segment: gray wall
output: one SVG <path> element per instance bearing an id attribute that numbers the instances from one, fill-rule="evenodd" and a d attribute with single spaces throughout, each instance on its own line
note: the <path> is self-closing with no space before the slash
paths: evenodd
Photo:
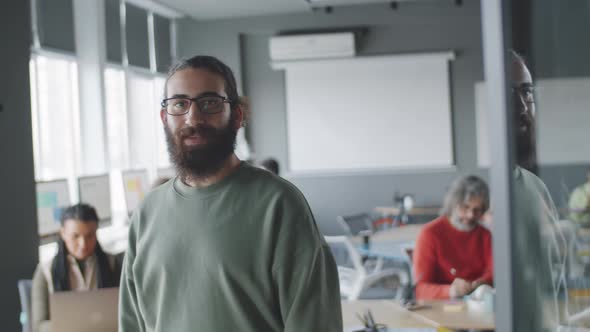
<path id="1" fill-rule="evenodd" d="M 204 22 L 185 20 L 179 24 L 179 55 L 209 54 L 218 56 L 235 70 L 242 84 L 244 93 L 251 98 L 252 116 L 248 131 L 249 139 L 257 158 L 276 157 L 284 169 L 287 164 L 287 148 L 284 76 L 282 72 L 272 70 L 269 65 L 268 46 L 269 37 L 281 31 L 309 29 L 313 30 L 364 27 L 368 30 L 360 39 L 358 54 L 363 55 L 388 54 L 445 50 L 457 51 L 457 58 L 451 65 L 454 139 L 457 170 L 435 171 L 411 171 L 400 173 L 369 173 L 340 176 L 306 176 L 288 175 L 288 179 L 295 183 L 304 193 L 308 199 L 321 229 L 328 234 L 341 232 L 335 221 L 336 215 L 356 213 L 370 210 L 377 206 L 391 205 L 394 191 L 414 194 L 419 205 L 439 205 L 450 181 L 459 173 L 482 173 L 477 166 L 473 83 L 483 78 L 479 1 L 465 1 L 463 7 L 455 7 L 451 1 L 436 3 L 402 3 L 397 11 L 391 11 L 387 5 L 336 8 L 332 14 L 313 12 L 285 15 Z M 390 150 L 382 153 L 394 153 L 395 145 Z"/>
<path id="2" fill-rule="evenodd" d="M 0 2 L 0 41 L 2 41 L 2 50 L 0 54 L 0 72 L 2 76 L 0 83 L 0 104 L 4 107 L 0 112 L 0 154 L 2 158 L 0 170 L 0 205 L 2 228 L 0 235 L 0 253 L 2 260 L 0 279 L 0 326 L 2 331 L 18 331 L 20 327 L 18 317 L 20 310 L 20 303 L 17 290 L 17 280 L 23 278 L 31 278 L 37 261 L 38 249 L 38 240 L 36 226 L 35 194 L 33 162 L 29 84 L 30 22 L 29 1 L 11 0 Z"/>

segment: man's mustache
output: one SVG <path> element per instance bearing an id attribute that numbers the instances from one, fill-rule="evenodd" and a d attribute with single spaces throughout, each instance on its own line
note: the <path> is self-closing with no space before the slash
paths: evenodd
<path id="1" fill-rule="evenodd" d="M 183 139 L 187 137 L 197 135 L 203 137 L 210 137 L 216 134 L 218 130 L 213 127 L 205 125 L 199 125 L 195 126 L 185 127 L 179 130 L 178 135 L 179 138 Z"/>

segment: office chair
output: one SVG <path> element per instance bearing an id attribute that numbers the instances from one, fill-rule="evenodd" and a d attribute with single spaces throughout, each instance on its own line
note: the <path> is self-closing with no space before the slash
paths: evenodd
<path id="1" fill-rule="evenodd" d="M 358 236 L 369 235 L 373 233 L 372 225 L 370 217 L 367 213 L 358 214 L 346 216 L 338 216 L 337 221 L 342 227 L 346 233 L 350 236 Z"/>
<path id="2" fill-rule="evenodd" d="M 355 246 L 347 236 L 324 236 L 329 245 L 336 260 L 340 283 L 340 291 L 342 296 L 350 300 L 355 300 L 362 296 L 364 298 L 400 298 L 404 288 L 408 286 L 409 282 L 409 276 L 405 270 L 394 268 L 388 268 L 384 269 L 382 264 L 377 264 L 371 267 L 364 264 L 361 256 Z M 375 288 L 374 285 L 391 279 L 396 277 L 399 281 L 399 285 L 396 289 L 382 288 Z M 376 291 L 371 292 L 371 288 Z"/>
<path id="3" fill-rule="evenodd" d="M 22 327 L 22 332 L 32 332 L 31 319 L 31 297 L 32 279 L 22 279 L 18 281 L 18 286 L 19 294 L 21 305 L 21 309 L 20 320 Z"/>

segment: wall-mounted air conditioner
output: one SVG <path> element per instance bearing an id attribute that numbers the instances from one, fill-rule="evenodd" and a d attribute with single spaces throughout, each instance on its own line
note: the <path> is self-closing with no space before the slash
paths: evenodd
<path id="1" fill-rule="evenodd" d="M 355 41 L 353 32 L 341 32 L 339 33 L 328 33 L 316 34 L 279 36 L 271 37 L 269 45 L 270 57 L 273 62 L 312 59 L 344 57 L 350 57 L 355 55 Z"/>

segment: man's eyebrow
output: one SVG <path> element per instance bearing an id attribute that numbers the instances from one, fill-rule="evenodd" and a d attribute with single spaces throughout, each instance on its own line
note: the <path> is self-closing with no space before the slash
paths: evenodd
<path id="1" fill-rule="evenodd" d="M 534 87 L 535 86 L 531 83 L 529 82 L 526 82 L 522 83 L 518 86 L 521 87 L 526 88 L 530 87 Z"/>
<path id="2" fill-rule="evenodd" d="M 168 98 L 191 98 L 188 95 L 184 94 L 175 94 L 170 97 Z"/>
<path id="3" fill-rule="evenodd" d="M 207 96 L 218 96 L 220 95 L 216 92 L 212 91 L 207 91 L 198 95 L 193 98 L 186 94 L 175 94 L 168 98 L 184 98 L 193 99 L 202 97 Z"/>

